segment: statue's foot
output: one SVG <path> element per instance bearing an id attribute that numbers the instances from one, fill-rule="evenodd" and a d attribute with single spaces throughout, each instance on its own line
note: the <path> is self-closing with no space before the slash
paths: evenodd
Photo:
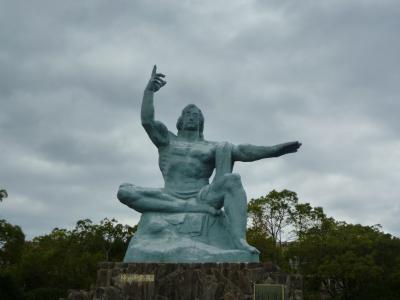
<path id="1" fill-rule="evenodd" d="M 214 216 L 217 216 L 221 214 L 221 210 L 218 210 L 213 207 L 206 204 L 198 204 L 198 206 L 201 212 L 209 213 L 210 214 Z"/>
<path id="2" fill-rule="evenodd" d="M 254 247 L 248 244 L 246 240 L 244 239 L 236 239 L 235 242 L 236 245 L 239 249 L 244 250 L 250 252 L 254 254 L 260 254 L 260 251 Z"/>
<path id="3" fill-rule="evenodd" d="M 195 212 L 201 212 L 208 213 L 214 216 L 217 216 L 221 214 L 221 210 L 218 210 L 211 206 L 207 204 L 199 203 L 198 202 L 196 198 L 191 198 L 187 200 L 187 206 L 190 211 Z"/>
<path id="4" fill-rule="evenodd" d="M 221 215 L 221 210 L 217 209 L 213 208 L 215 207 L 209 206 L 207 208 L 207 212 L 212 215 L 214 216 L 218 216 Z"/>

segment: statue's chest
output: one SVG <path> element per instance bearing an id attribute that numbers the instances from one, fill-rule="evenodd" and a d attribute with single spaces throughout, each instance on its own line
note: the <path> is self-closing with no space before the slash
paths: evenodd
<path id="1" fill-rule="evenodd" d="M 193 159 L 197 160 L 206 161 L 212 159 L 213 155 L 213 150 L 211 146 L 205 143 L 192 143 L 180 141 L 174 141 L 170 143 L 170 144 L 167 150 L 168 154 L 177 157 L 188 159 Z"/>

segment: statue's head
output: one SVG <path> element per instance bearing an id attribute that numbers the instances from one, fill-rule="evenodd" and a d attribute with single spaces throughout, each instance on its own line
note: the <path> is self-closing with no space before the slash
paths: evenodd
<path id="1" fill-rule="evenodd" d="M 195 131 L 199 131 L 199 134 L 200 138 L 203 138 L 204 121 L 204 117 L 201 111 L 197 106 L 193 104 L 189 104 L 182 110 L 182 114 L 181 115 L 178 119 L 176 127 L 177 127 L 178 131 L 183 130 Z"/>

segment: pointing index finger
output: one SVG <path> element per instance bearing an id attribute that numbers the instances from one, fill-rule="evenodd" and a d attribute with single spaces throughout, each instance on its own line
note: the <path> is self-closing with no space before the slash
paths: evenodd
<path id="1" fill-rule="evenodd" d="M 152 74 L 150 75 L 154 76 L 156 73 L 157 67 L 155 64 L 153 67 Z"/>

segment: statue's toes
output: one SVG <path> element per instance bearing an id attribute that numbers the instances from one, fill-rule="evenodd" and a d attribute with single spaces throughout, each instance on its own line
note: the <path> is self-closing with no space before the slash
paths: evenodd
<path id="1" fill-rule="evenodd" d="M 260 251 L 254 247 L 250 246 L 250 252 L 256 254 L 260 254 Z"/>
<path id="2" fill-rule="evenodd" d="M 246 240 L 242 239 L 240 239 L 240 244 L 243 250 L 246 250 L 252 253 L 256 254 L 260 254 L 260 251 L 254 247 L 248 244 Z"/>
<path id="3" fill-rule="evenodd" d="M 215 207 L 209 206 L 208 209 L 208 211 L 211 215 L 216 216 L 220 216 L 221 214 L 221 210 L 217 209 L 213 208 Z"/>

